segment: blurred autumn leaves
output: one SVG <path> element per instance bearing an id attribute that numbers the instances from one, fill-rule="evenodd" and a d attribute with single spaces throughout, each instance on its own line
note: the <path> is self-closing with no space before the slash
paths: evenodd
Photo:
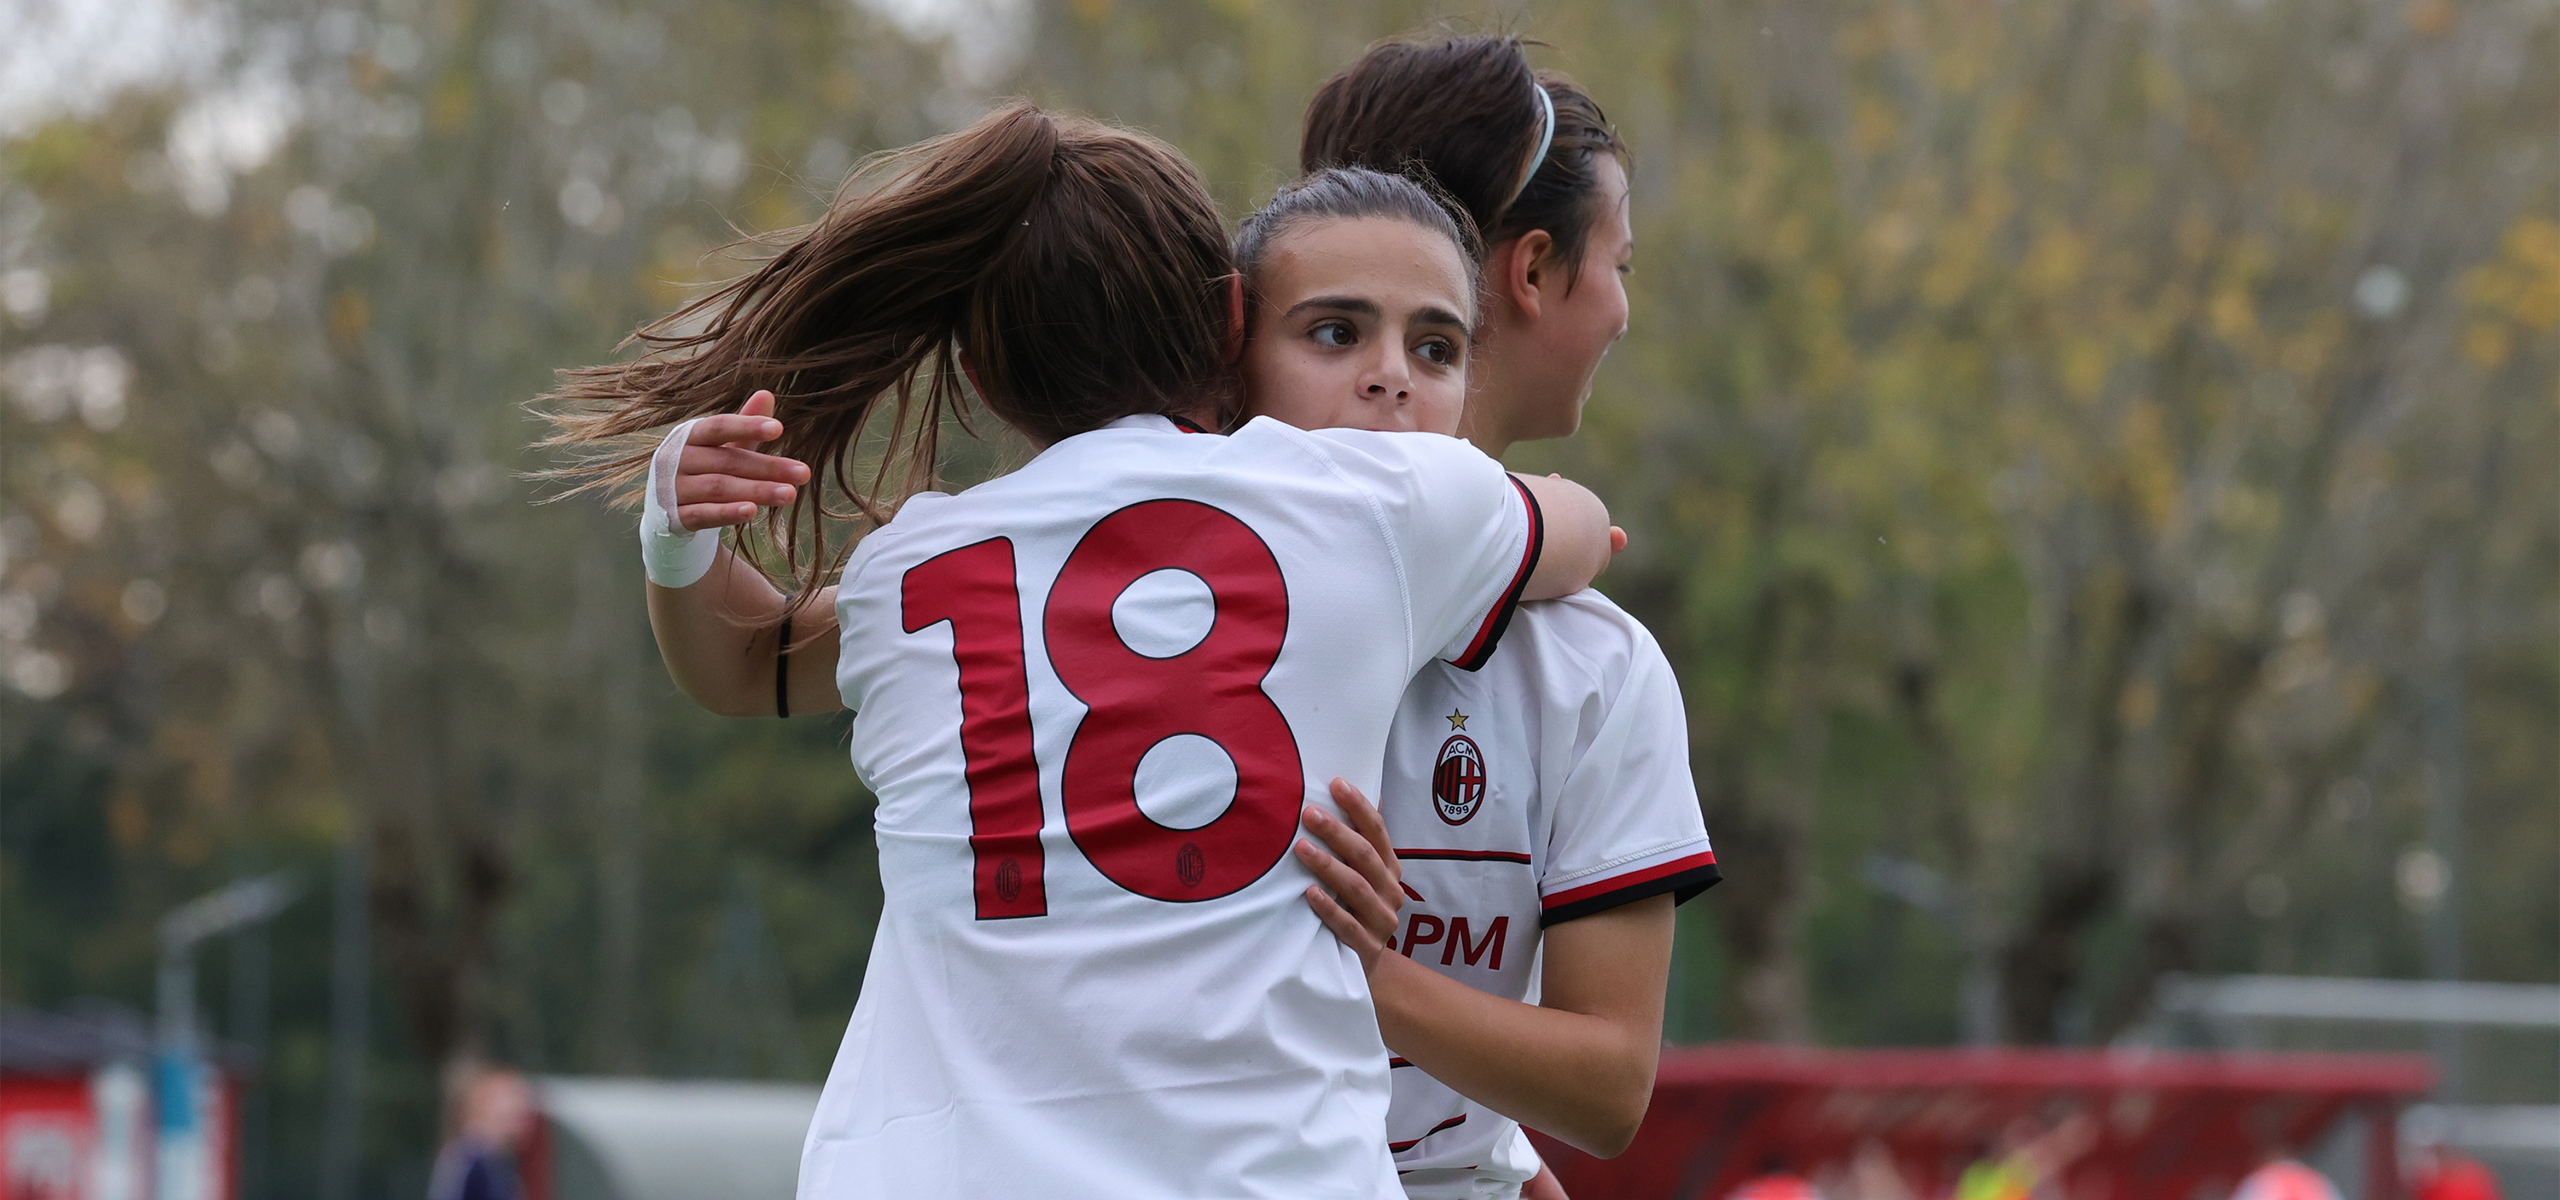
<path id="1" fill-rule="evenodd" d="M 1935 915 L 1965 966 L 1958 1024 L 1979 1038 L 2110 1037 L 2140 1017 L 2159 971 L 2260 966 L 2274 927 L 2294 970 L 2405 971 L 2418 959 L 2384 881 L 2433 777 L 2550 717 L 2550 681 L 2491 698 L 2460 678 L 2550 659 L 2551 633 L 2494 613 L 2508 599 L 2553 596 L 2554 175 L 2548 139 L 2560 93 L 2524 64 L 2556 45 L 2547 13 L 2495 5 L 2359 9 L 2275 3 L 2204 10 L 2115 4 L 1738 6 L 1614 16 L 1606 96 L 1640 151 L 1638 317 L 1580 445 L 1558 453 L 1644 507 L 1639 565 L 1612 578 L 1683 652 L 1712 825 L 1739 882 L 1709 906 L 1734 961 L 1726 1026 L 1763 1036 L 1809 1037 L 1819 991 L 1836 1020 L 1894 1029 L 1895 977 L 1842 941 L 1839 976 L 1807 978 L 1817 905 L 1845 926 L 1851 897 L 1819 894 L 1869 856 L 1949 881 Z M 2537 794 L 2560 768 L 2546 751 L 2470 776 L 2475 859 L 2560 850 Z M 2493 888 L 2486 862 L 2457 901 L 2495 912 L 2560 932 L 2549 898 Z M 2486 708 L 2451 746 L 2416 736 L 2428 704 Z M 2387 833 L 2341 798 L 2377 790 L 2399 802 Z"/>

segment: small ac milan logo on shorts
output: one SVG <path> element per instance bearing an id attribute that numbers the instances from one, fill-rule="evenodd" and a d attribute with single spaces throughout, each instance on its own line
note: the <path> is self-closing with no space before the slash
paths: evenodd
<path id="1" fill-rule="evenodd" d="M 1019 898 L 1021 885 L 1021 872 L 1017 859 L 1007 858 L 1001 861 L 995 874 L 995 888 L 1001 901 L 1010 905 Z"/>
<path id="2" fill-rule="evenodd" d="M 1474 816 L 1484 801 L 1486 777 L 1484 761 L 1477 745 L 1463 734 L 1453 734 L 1441 746 L 1433 772 L 1431 788 L 1435 811 L 1444 822 L 1453 825 L 1463 824 Z"/>
<path id="3" fill-rule="evenodd" d="M 1187 887 L 1198 887 L 1205 875 L 1205 855 L 1197 843 L 1184 843 L 1176 855 L 1175 870 L 1178 879 Z"/>

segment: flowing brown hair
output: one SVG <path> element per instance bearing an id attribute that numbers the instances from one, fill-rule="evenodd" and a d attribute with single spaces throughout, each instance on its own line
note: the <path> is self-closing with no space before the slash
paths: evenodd
<path id="1" fill-rule="evenodd" d="M 565 495 L 604 489 L 631 501 L 664 425 L 734 410 L 755 390 L 772 389 L 785 433 L 762 450 L 810 464 L 814 478 L 791 507 L 765 517 L 769 539 L 806 595 L 841 561 L 851 542 L 827 546 L 830 523 L 884 523 L 900 501 L 933 480 L 942 421 L 965 417 L 963 355 L 980 403 L 1006 424 L 1043 446 L 1131 414 L 1207 412 L 1222 424 L 1239 402 L 1225 363 L 1234 332 L 1223 292 L 1234 268 L 1222 221 L 1196 170 L 1172 147 L 1140 133 L 1014 101 L 957 132 L 874 158 L 852 173 L 818 222 L 746 242 L 771 252 L 752 271 L 635 332 L 625 343 L 646 348 L 634 361 L 564 370 L 560 386 L 534 401 L 554 430 L 540 445 L 585 453 L 546 475 L 574 483 Z"/>

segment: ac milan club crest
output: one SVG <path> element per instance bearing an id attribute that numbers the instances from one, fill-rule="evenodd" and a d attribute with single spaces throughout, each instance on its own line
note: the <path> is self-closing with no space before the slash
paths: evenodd
<path id="1" fill-rule="evenodd" d="M 1486 777 L 1484 761 L 1478 746 L 1464 734 L 1452 734 L 1440 748 L 1432 776 L 1432 796 L 1436 812 L 1443 821 L 1452 825 L 1463 824 L 1476 814 L 1484 801 Z"/>

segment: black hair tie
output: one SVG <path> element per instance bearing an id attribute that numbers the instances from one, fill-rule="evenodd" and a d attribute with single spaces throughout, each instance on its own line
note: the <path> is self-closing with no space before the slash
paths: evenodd
<path id="1" fill-rule="evenodd" d="M 776 660 L 775 691 L 775 703 L 778 717 L 787 719 L 790 714 L 788 702 L 788 658 L 791 648 L 792 626 L 791 616 L 786 611 L 781 620 Z"/>

